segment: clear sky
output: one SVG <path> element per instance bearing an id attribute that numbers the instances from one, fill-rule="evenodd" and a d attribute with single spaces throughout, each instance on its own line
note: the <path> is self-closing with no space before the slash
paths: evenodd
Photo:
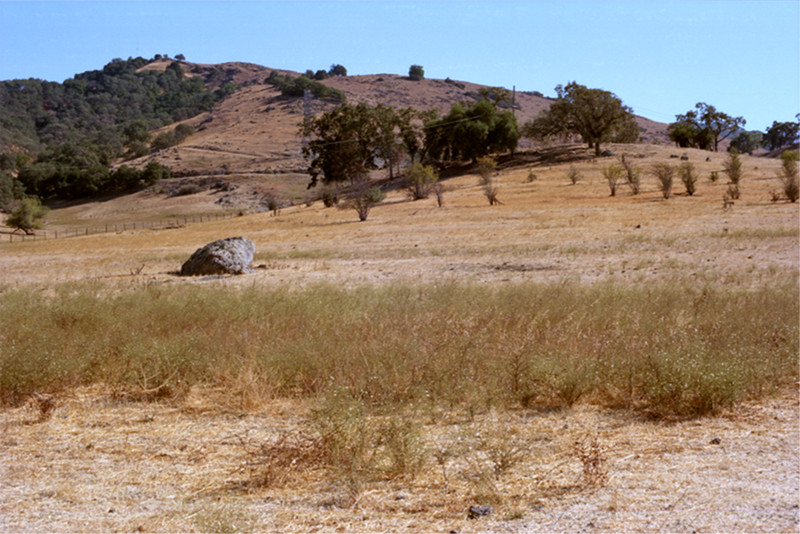
<path id="1" fill-rule="evenodd" d="M 0 79 L 37 78 L 60 82 L 82 71 L 98 69 L 114 58 L 184 54 L 189 61 L 204 63 L 239 61 L 298 71 L 326 69 L 333 64 L 344 64 L 349 74 L 406 73 L 411 64 L 423 65 L 427 78 L 445 78 L 540 92 L 554 97 L 554 86 L 572 81 L 614 92 L 638 114 L 663 122 L 670 122 L 702 100 L 733 116 L 745 116 L 747 129 L 763 130 L 775 120 L 790 121 L 800 110 L 800 0 L 637 0 L 615 1 L 544 0 L 488 1 L 431 0 L 421 1 L 356 0 L 302 1 L 163 1 L 45 2 L 0 0 Z"/>

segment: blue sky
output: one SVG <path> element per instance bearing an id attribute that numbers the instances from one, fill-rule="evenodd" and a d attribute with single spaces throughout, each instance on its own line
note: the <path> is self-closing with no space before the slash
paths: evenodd
<path id="1" fill-rule="evenodd" d="M 639 114 L 665 123 L 702 101 L 747 120 L 746 128 L 763 130 L 775 120 L 790 121 L 800 110 L 800 0 L 642 0 L 612 1 L 545 0 L 487 1 L 355 1 L 245 1 L 41 2 L 0 0 L 0 79 L 32 77 L 60 82 L 80 72 L 101 68 L 110 59 L 183 53 L 189 61 L 204 63 L 240 61 L 299 71 L 344 65 L 350 74 L 407 73 L 410 64 L 422 64 L 427 78 L 446 78 L 541 92 L 553 97 L 555 85 L 572 81 L 612 91 Z"/>

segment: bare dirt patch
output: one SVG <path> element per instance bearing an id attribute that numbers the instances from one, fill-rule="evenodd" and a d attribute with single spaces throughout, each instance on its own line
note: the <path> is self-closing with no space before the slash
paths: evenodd
<path id="1" fill-rule="evenodd" d="M 529 445 L 525 459 L 494 486 L 493 515 L 472 520 L 467 518 L 468 507 L 479 503 L 467 468 L 451 457 L 443 467 L 431 460 L 417 477 L 368 486 L 354 502 L 343 487 L 313 469 L 294 482 L 277 488 L 252 488 L 246 466 L 254 449 L 280 432 L 301 432 L 305 409 L 301 402 L 274 401 L 252 410 L 215 405 L 213 391 L 196 391 L 183 401 L 142 403 L 116 399 L 107 392 L 85 390 L 60 400 L 49 418 L 40 422 L 38 410 L 31 406 L 1 412 L 2 444 L 0 463 L 0 529 L 4 531 L 245 531 L 330 532 L 335 531 L 586 532 L 789 532 L 798 529 L 800 427 L 796 395 L 746 404 L 717 417 L 674 423 L 649 422 L 627 414 L 581 406 L 566 412 L 543 413 L 522 411 L 484 414 L 471 421 L 445 417 L 426 425 L 427 434 L 451 441 L 464 429 L 508 425 Z M 608 482 L 596 487 L 586 485 L 575 443 L 588 437 L 598 442 Z"/>

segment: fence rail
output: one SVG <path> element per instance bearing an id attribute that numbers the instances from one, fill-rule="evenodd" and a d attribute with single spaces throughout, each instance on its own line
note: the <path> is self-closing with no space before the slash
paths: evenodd
<path id="1" fill-rule="evenodd" d="M 12 232 L 0 234 L 0 243 L 19 243 L 29 241 L 35 241 L 59 239 L 107 233 L 117 233 L 132 230 L 159 230 L 177 228 L 193 223 L 201 223 L 238 217 L 236 213 L 222 214 L 183 216 L 173 217 L 158 221 L 139 221 L 118 223 L 61 230 L 40 230 L 32 234 L 16 233 Z"/>

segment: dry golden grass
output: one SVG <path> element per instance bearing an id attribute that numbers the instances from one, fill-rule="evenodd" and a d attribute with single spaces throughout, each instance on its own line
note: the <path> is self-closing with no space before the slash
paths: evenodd
<path id="1" fill-rule="evenodd" d="M 607 279 L 645 283 L 677 276 L 695 276 L 706 282 L 757 284 L 765 278 L 798 273 L 798 205 L 770 201 L 770 192 L 780 187 L 775 175 L 781 164 L 776 160 L 744 157 L 743 197 L 731 209 L 723 209 L 724 179 L 712 184 L 708 178 L 710 171 L 720 169 L 725 155 L 644 145 L 621 145 L 613 149 L 629 155 L 644 171 L 642 193 L 634 197 L 622 186 L 616 197 L 611 198 L 601 170 L 615 158 L 590 159 L 585 149 L 575 150 L 588 158 L 577 163 L 585 179 L 571 186 L 564 165 L 536 166 L 537 181 L 527 182 L 528 165 L 503 171 L 496 177 L 502 206 L 489 206 L 477 174 L 447 179 L 444 208 L 438 208 L 434 198 L 411 202 L 402 190 L 389 193 L 385 202 L 371 210 L 369 221 L 359 223 L 355 212 L 324 208 L 321 203 L 284 208 L 277 218 L 264 213 L 167 230 L 139 230 L 42 242 L 1 244 L 2 283 L 23 284 L 119 276 L 121 282 L 176 281 L 170 274 L 197 248 L 217 238 L 242 234 L 256 242 L 258 262 L 269 268 L 225 283 L 296 284 L 323 281 L 352 285 L 398 281 L 441 280 L 511 281 L 576 279 L 588 282 Z M 215 195 L 208 193 L 163 200 L 145 192 L 126 198 L 52 212 L 51 220 L 80 227 L 77 217 L 86 212 L 86 224 L 107 220 L 154 219 L 158 213 L 213 213 Z M 664 201 L 647 169 L 653 161 L 679 162 L 669 156 L 687 153 L 701 177 L 697 193 L 689 198 L 676 185 L 674 198 Z M 140 275 L 131 278 L 131 270 L 143 265 Z"/>
<path id="2" fill-rule="evenodd" d="M 797 392 L 745 402 L 712 417 L 667 423 L 580 403 L 567 411 L 487 410 L 468 417 L 462 412 L 435 411 L 411 416 L 432 451 L 418 475 L 361 481 L 357 491 L 332 475 L 324 463 L 311 462 L 280 484 L 253 484 L 253 461 L 263 444 L 279 436 L 309 431 L 309 400 L 278 399 L 241 375 L 230 382 L 235 394 L 194 387 L 185 397 L 142 402 L 101 385 L 81 389 L 0 411 L 0 531 L 29 531 L 376 531 L 703 532 L 795 531 L 798 524 L 800 425 Z M 477 174 L 448 179 L 444 208 L 437 208 L 435 198 L 413 202 L 396 190 L 360 224 L 355 212 L 323 208 L 321 204 L 285 208 L 277 218 L 263 213 L 166 230 L 140 230 L 47 241 L 0 244 L 0 292 L 14 287 L 69 292 L 69 282 L 107 278 L 110 289 L 155 284 L 253 285 L 259 287 L 305 287 L 320 281 L 346 287 L 456 281 L 492 284 L 566 280 L 589 284 L 608 281 L 639 285 L 694 279 L 700 287 L 758 288 L 783 279 L 797 279 L 800 260 L 799 206 L 770 200 L 780 162 L 744 156 L 743 198 L 724 210 L 725 179 L 711 184 L 708 173 L 722 169 L 723 154 L 644 145 L 612 147 L 644 168 L 642 194 L 633 197 L 623 184 L 612 199 L 601 170 L 615 158 L 592 159 L 586 149 L 575 149 L 583 181 L 570 185 L 565 164 L 537 164 L 535 181 L 528 181 L 529 165 L 502 169 L 495 178 L 503 205 L 489 207 Z M 173 274 L 195 249 L 216 238 L 244 234 L 257 244 L 257 263 L 267 266 L 253 274 L 219 279 L 180 279 Z M 79 226 L 85 213 L 97 220 L 158 215 L 163 198 L 142 195 L 53 211 L 52 220 Z M 673 199 L 663 200 L 646 166 L 686 152 L 701 177 L 696 194 L 689 198 L 676 183 Z M 203 194 L 175 199 L 175 213 L 213 212 L 215 195 Z M 469 521 L 468 506 L 492 503 L 493 515 Z M 510 439 L 486 444 L 478 436 Z"/>

